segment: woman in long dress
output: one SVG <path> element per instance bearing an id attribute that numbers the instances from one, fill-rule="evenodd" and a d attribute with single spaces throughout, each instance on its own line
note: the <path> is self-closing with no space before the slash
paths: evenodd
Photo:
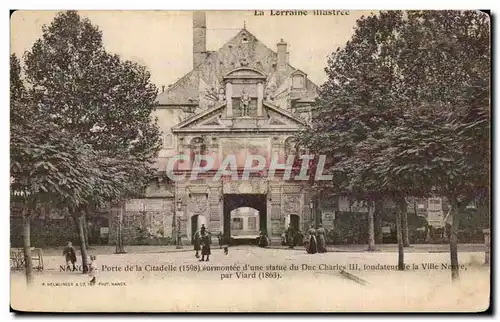
<path id="1" fill-rule="evenodd" d="M 206 261 L 209 261 L 209 257 L 211 253 L 210 245 L 211 243 L 211 239 L 210 235 L 206 231 L 205 226 L 202 226 L 200 232 L 201 256 L 202 254 L 200 261 L 205 261 L 205 255 L 206 257 Z"/>
<path id="2" fill-rule="evenodd" d="M 313 226 L 311 225 L 307 233 L 307 234 L 309 237 L 308 243 L 306 245 L 306 249 L 307 253 L 312 254 L 318 253 L 317 252 L 317 247 L 316 232 Z"/>
<path id="3" fill-rule="evenodd" d="M 327 252 L 326 245 L 326 234 L 325 230 L 320 223 L 318 226 L 318 229 L 316 230 L 317 242 L 317 249 L 319 253 L 323 253 Z"/>

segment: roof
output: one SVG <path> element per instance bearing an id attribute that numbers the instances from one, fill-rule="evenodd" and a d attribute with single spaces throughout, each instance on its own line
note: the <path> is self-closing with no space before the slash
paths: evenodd
<path id="1" fill-rule="evenodd" d="M 159 105 L 182 105 L 198 103 L 203 106 L 204 95 L 206 90 L 220 88 L 223 83 L 223 76 L 232 70 L 243 66 L 261 71 L 268 76 L 268 84 L 273 86 L 276 91 L 297 69 L 288 64 L 278 71 L 277 66 L 277 53 L 267 47 L 244 27 L 237 35 L 230 40 L 218 50 L 213 52 L 207 52 L 207 57 L 204 62 L 188 73 L 158 96 L 157 101 Z M 303 93 L 305 97 L 312 97 L 316 96 L 317 86 L 307 78 L 307 91 Z M 246 37 L 246 41 L 242 40 Z"/>

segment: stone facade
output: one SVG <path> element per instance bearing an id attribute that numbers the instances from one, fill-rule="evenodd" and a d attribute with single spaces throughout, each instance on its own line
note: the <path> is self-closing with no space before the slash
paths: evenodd
<path id="1" fill-rule="evenodd" d="M 235 157 L 238 169 L 243 168 L 247 155 L 261 155 L 268 161 L 274 155 L 278 155 L 283 165 L 286 152 L 290 154 L 291 136 L 308 125 L 311 107 L 317 94 L 317 86 L 308 79 L 306 74 L 288 63 L 287 43 L 280 39 L 276 51 L 272 51 L 244 28 L 217 51 L 206 51 L 206 18 L 204 12 L 195 12 L 193 16 L 193 70 L 159 95 L 157 108 L 153 116 L 157 117 L 163 136 L 164 145 L 158 156 L 157 167 L 161 183 L 154 183 L 147 191 L 144 200 L 128 201 L 129 209 L 122 210 L 124 221 L 123 230 L 127 243 L 140 239 L 136 233 L 145 231 L 158 232 L 162 227 L 165 238 L 179 233 L 184 243 L 188 243 L 193 233 L 201 224 L 205 224 L 214 236 L 219 233 L 230 234 L 231 211 L 240 207 L 251 207 L 259 211 L 258 227 L 266 232 L 272 240 L 278 243 L 289 216 L 298 216 L 300 229 L 304 229 L 314 220 L 310 213 L 308 186 L 302 181 L 284 180 L 279 170 L 272 180 L 263 173 L 255 173 L 248 179 L 227 175 L 214 179 L 215 173 L 224 158 L 231 155 Z M 193 171 L 192 157 L 202 154 L 216 157 L 212 170 L 202 174 L 195 180 L 189 179 Z M 177 162 L 174 169 L 177 175 L 185 175 L 186 179 L 178 181 L 166 181 L 168 161 L 175 155 L 189 155 L 191 160 Z M 117 211 L 111 214 L 110 243 L 116 236 Z M 143 210 L 144 204 L 151 204 L 153 199 L 156 206 L 155 210 Z"/>

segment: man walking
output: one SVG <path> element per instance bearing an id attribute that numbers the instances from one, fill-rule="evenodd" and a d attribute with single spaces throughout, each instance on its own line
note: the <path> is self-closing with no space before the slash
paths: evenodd
<path id="1" fill-rule="evenodd" d="M 204 225 L 202 225 L 200 232 L 201 256 L 202 254 L 200 261 L 205 261 L 205 255 L 206 257 L 206 261 L 209 261 L 209 257 L 211 253 L 210 245 L 211 243 L 211 238 L 209 234 L 208 234 Z"/>

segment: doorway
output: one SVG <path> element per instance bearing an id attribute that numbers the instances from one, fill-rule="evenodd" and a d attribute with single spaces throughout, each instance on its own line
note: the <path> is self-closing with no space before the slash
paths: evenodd
<path id="1" fill-rule="evenodd" d="M 300 230 L 300 217 L 296 214 L 291 214 L 290 217 L 290 224 L 293 230 L 297 232 Z"/>
<path id="2" fill-rule="evenodd" d="M 191 240 L 193 244 L 194 236 L 194 235 L 199 228 L 198 225 L 198 221 L 199 215 L 193 215 L 191 218 Z"/>
<path id="3" fill-rule="evenodd" d="M 223 201 L 223 234 L 233 245 L 236 239 L 246 238 L 244 237 L 239 238 L 233 234 L 231 226 L 236 227 L 239 225 L 238 218 L 233 223 L 233 216 L 236 212 L 232 211 L 241 208 L 253 208 L 258 214 L 258 224 L 259 230 L 267 233 L 267 199 L 265 194 L 224 194 Z M 258 235 L 252 236 L 247 237 L 256 240 Z"/>

